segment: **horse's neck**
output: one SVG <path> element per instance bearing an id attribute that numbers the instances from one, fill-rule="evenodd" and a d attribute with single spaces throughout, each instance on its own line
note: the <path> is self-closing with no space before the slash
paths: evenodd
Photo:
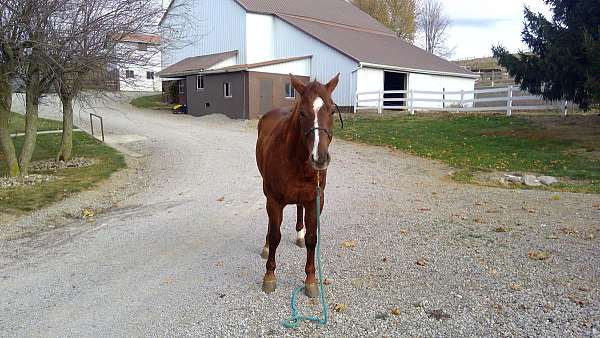
<path id="1" fill-rule="evenodd" d="M 297 114 L 292 113 L 286 124 L 288 125 L 284 129 L 286 130 L 285 145 L 287 151 L 288 159 L 292 162 L 296 162 L 301 163 L 305 162 L 309 155 L 308 150 L 304 143 L 306 141 L 300 127 L 300 125 Z"/>

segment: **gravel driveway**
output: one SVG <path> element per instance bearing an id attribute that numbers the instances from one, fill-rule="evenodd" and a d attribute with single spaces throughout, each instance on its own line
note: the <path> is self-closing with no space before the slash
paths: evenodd
<path id="1" fill-rule="evenodd" d="M 13 241 L 0 241 L 0 251 L 12 258 L 0 270 L 0 331 L 4 337 L 45 336 L 59 337 L 98 336 L 318 336 L 600 336 L 600 198 L 596 195 L 496 189 L 456 184 L 448 179 L 449 167 L 391 150 L 334 141 L 323 219 L 322 243 L 324 271 L 328 280 L 327 295 L 332 309 L 330 323 L 325 327 L 304 323 L 296 331 L 284 329 L 280 322 L 288 316 L 291 290 L 304 282 L 305 251 L 294 246 L 295 207 L 286 209 L 278 258 L 278 290 L 268 296 L 260 291 L 265 262 L 259 257 L 267 222 L 260 178 L 254 160 L 255 133 L 250 123 L 226 120 L 218 117 L 200 118 L 134 109 L 122 101 L 98 109 L 104 116 L 109 138 L 135 140 L 122 145 L 143 158 L 135 180 L 145 182 L 116 205 L 95 218 L 95 222 L 75 221 L 62 230 Z M 319 305 L 301 296 L 302 312 L 318 314 Z M 348 306 L 343 312 L 332 310 L 337 303 Z M 354 247 L 342 247 L 343 241 L 354 241 Z"/>

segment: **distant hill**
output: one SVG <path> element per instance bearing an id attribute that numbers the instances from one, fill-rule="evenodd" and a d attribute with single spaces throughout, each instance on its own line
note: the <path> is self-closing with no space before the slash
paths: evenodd
<path id="1" fill-rule="evenodd" d="M 457 64 L 468 69 L 476 72 L 480 70 L 492 70 L 492 69 L 505 71 L 505 69 L 499 65 L 496 58 L 492 57 L 483 57 L 485 58 L 480 58 L 464 59 L 455 61 L 453 62 Z"/>
<path id="2" fill-rule="evenodd" d="M 471 71 L 480 74 L 480 79 L 476 82 L 476 87 L 505 87 L 514 84 L 514 79 L 510 77 L 505 68 L 499 65 L 496 58 L 492 57 L 485 57 L 481 58 L 477 58 L 465 59 L 453 61 L 454 63 Z"/>

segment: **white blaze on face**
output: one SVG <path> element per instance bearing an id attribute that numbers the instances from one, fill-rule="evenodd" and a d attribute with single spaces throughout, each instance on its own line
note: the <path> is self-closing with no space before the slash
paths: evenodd
<path id="1" fill-rule="evenodd" d="M 314 161 L 318 161 L 318 156 L 319 134 L 319 129 L 318 113 L 322 106 L 323 106 L 324 102 L 320 97 L 317 97 L 313 103 L 313 109 L 315 117 L 314 118 L 314 142 L 312 154 Z"/>

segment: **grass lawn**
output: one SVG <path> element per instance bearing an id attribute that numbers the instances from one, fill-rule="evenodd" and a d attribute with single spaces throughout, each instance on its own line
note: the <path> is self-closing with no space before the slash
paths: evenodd
<path id="1" fill-rule="evenodd" d="M 423 115 L 419 116 L 358 116 L 349 118 L 343 130 L 337 130 L 336 135 L 347 140 L 392 147 L 420 156 L 442 161 L 460 170 L 453 177 L 459 181 L 475 183 L 474 174 L 478 172 L 528 172 L 569 178 L 568 182 L 553 186 L 553 189 L 571 191 L 600 193 L 600 117 L 592 116 L 572 116 L 565 120 L 557 116 L 526 117 L 491 115 Z"/>
<path id="2" fill-rule="evenodd" d="M 114 172 L 125 167 L 124 157 L 116 150 L 100 142 L 83 132 L 73 133 L 73 152 L 75 157 L 95 158 L 95 164 L 85 167 L 64 169 L 52 174 L 62 178 L 49 182 L 45 182 L 31 186 L 27 186 L 4 189 L 0 189 L 0 213 L 20 214 L 38 209 L 60 200 L 72 194 L 91 188 L 100 181 L 107 178 Z M 46 135 L 38 135 L 36 148 L 33 157 L 33 161 L 37 160 L 54 159 L 59 149 L 61 134 L 48 134 Z M 0 176 L 6 175 L 7 169 L 4 162 L 0 162 Z M 21 148 L 23 137 L 16 137 L 15 144 L 18 152 Z M 56 122 L 40 119 L 40 124 L 50 126 Z M 17 122 L 13 121 L 16 127 L 20 126 Z M 1 152 L 0 158 L 3 158 Z"/>
<path id="3" fill-rule="evenodd" d="M 14 113 L 14 111 L 11 115 L 9 123 L 10 133 L 23 133 L 25 130 L 25 116 L 20 114 Z M 62 121 L 57 121 L 46 119 L 41 119 L 41 117 L 38 121 L 38 131 L 58 130 L 62 130 Z"/>
<path id="4" fill-rule="evenodd" d="M 141 108 L 163 110 L 170 110 L 172 106 L 171 104 L 167 104 L 162 102 L 162 94 L 157 94 L 159 95 L 144 96 L 134 99 L 129 103 L 136 107 Z"/>

